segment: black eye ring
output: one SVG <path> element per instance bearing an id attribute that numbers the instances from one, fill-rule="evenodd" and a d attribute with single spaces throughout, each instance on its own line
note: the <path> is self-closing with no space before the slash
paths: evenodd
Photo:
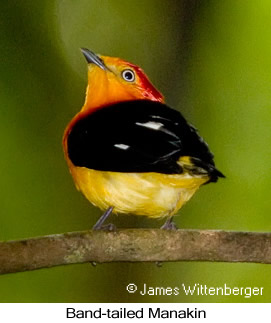
<path id="1" fill-rule="evenodd" d="M 126 69 L 122 71 L 122 77 L 125 81 L 129 82 L 133 82 L 135 79 L 135 75 L 134 71 L 133 71 L 130 69 Z"/>

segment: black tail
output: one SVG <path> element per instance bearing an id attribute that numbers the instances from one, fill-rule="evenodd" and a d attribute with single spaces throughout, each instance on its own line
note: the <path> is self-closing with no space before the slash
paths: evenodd
<path id="1" fill-rule="evenodd" d="M 211 161 L 212 163 L 213 164 L 207 163 L 197 158 L 192 157 L 191 159 L 194 165 L 202 169 L 207 172 L 210 177 L 210 179 L 206 184 L 210 182 L 217 182 L 218 178 L 225 178 L 224 174 L 222 173 L 217 169 L 216 169 L 212 159 Z"/>

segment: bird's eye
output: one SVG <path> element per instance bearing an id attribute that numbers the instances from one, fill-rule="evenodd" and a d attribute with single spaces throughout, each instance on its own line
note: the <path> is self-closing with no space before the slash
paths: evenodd
<path id="1" fill-rule="evenodd" d="M 122 77 L 125 81 L 132 82 L 135 80 L 135 73 L 130 69 L 126 69 L 122 71 Z"/>

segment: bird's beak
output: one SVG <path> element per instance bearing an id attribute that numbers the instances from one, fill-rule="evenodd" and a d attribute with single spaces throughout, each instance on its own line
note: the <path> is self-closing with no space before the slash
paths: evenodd
<path id="1" fill-rule="evenodd" d="M 81 48 L 81 51 L 85 57 L 88 64 L 94 64 L 99 67 L 105 71 L 110 71 L 110 69 L 106 66 L 101 58 L 97 55 L 91 51 L 85 48 Z"/>

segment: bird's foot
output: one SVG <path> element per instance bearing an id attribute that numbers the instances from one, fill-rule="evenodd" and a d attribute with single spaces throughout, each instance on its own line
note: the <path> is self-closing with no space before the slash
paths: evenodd
<path id="1" fill-rule="evenodd" d="M 106 211 L 99 219 L 93 227 L 93 230 L 98 230 L 107 231 L 111 232 L 116 231 L 116 227 L 114 224 L 110 223 L 105 225 L 103 224 L 104 222 L 112 212 L 113 208 L 114 207 L 109 207 Z M 93 267 L 96 267 L 97 265 L 98 264 L 94 261 L 93 261 L 91 262 L 90 262 Z"/>
<path id="2" fill-rule="evenodd" d="M 178 228 L 174 222 L 173 221 L 173 217 L 170 217 L 161 227 L 161 229 L 166 230 L 177 230 Z"/>
<path id="3" fill-rule="evenodd" d="M 93 229 L 96 230 L 100 230 L 104 231 L 115 232 L 117 230 L 116 226 L 112 223 L 108 223 L 110 224 L 103 225 L 99 228 Z"/>
<path id="4" fill-rule="evenodd" d="M 112 212 L 113 211 L 113 207 L 109 207 L 102 216 L 101 216 L 93 227 L 92 229 L 94 230 L 98 230 L 113 231 L 116 229 L 114 225 L 112 224 L 105 225 L 103 224 L 105 221 L 109 216 Z"/>
<path id="5" fill-rule="evenodd" d="M 174 222 L 173 221 L 173 217 L 169 217 L 171 218 L 168 218 L 166 222 L 162 225 L 160 229 L 165 230 L 177 230 L 178 228 Z M 162 267 L 162 264 L 164 264 L 160 261 L 156 261 L 155 263 L 157 267 Z"/>

